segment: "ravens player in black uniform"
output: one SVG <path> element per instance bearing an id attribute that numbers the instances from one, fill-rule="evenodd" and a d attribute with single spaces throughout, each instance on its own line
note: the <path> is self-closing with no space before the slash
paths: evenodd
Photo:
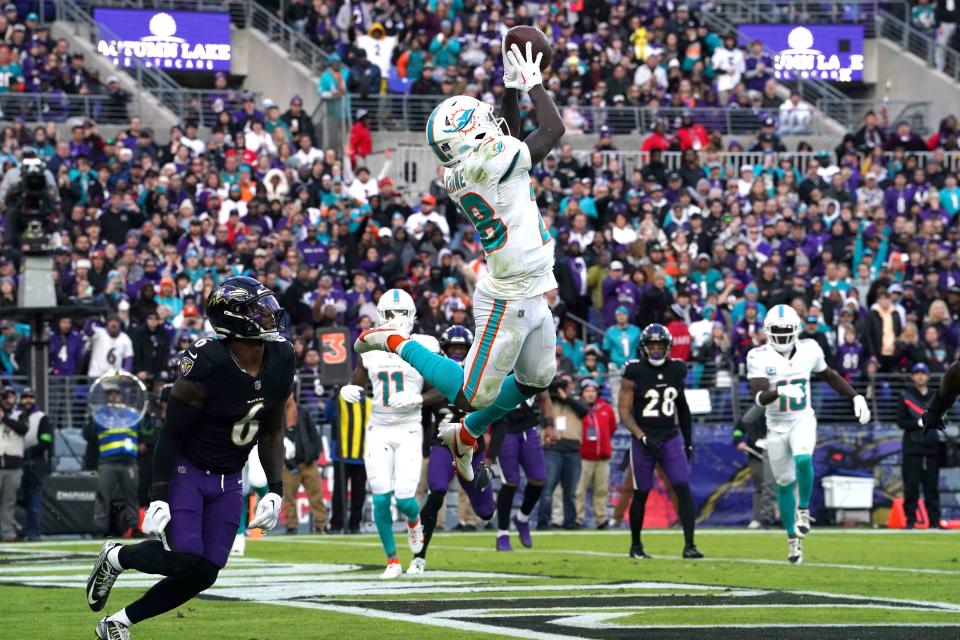
<path id="1" fill-rule="evenodd" d="M 428 459 L 428 481 L 429 493 L 426 501 L 419 514 L 423 525 L 424 542 L 422 550 L 415 555 L 408 569 L 407 574 L 419 574 L 424 572 L 427 549 L 436 526 L 438 514 L 443 507 L 448 487 L 454 475 L 453 456 L 449 448 L 440 441 L 438 430 L 442 425 L 462 418 L 465 414 L 450 403 L 437 389 L 433 388 L 423 394 L 424 457 Z M 468 498 L 476 514 L 483 520 L 490 520 L 494 511 L 493 492 L 487 469 L 480 470 L 481 456 L 473 456 L 475 478 L 473 482 L 466 482 L 458 476 L 458 480 L 464 495 Z M 462 364 L 473 341 L 473 333 L 459 324 L 448 328 L 442 335 L 440 341 L 442 352 L 449 358 Z M 483 439 L 478 438 L 478 444 L 483 444 Z"/>
<path id="2" fill-rule="evenodd" d="M 219 339 L 198 341 L 180 355 L 180 376 L 172 389 L 163 426 L 154 452 L 151 500 L 143 521 L 143 532 L 160 538 L 125 547 L 111 540 L 105 543 L 87 583 L 87 597 L 90 608 L 100 612 L 118 575 L 128 569 L 166 576 L 132 604 L 99 622 L 96 633 L 102 640 L 128 640 L 132 625 L 178 607 L 213 585 L 228 556 L 242 513 L 242 470 L 251 449 L 256 445 L 267 478 L 269 491 L 261 500 L 249 527 L 269 530 L 276 525 L 281 503 L 284 450 L 283 421 L 285 407 L 293 385 L 296 358 L 291 344 L 280 337 L 284 315 L 273 293 L 251 277 L 235 277 L 222 282 L 210 295 L 206 303 L 206 314 Z"/>
<path id="3" fill-rule="evenodd" d="M 666 327 L 659 324 L 652 324 L 644 329 L 640 340 L 641 359 L 628 362 L 625 366 L 618 401 L 621 420 L 632 435 L 631 458 L 634 475 L 633 501 L 630 508 L 631 542 L 630 556 L 634 558 L 649 558 L 642 547 L 641 534 L 647 498 L 653 487 L 655 467 L 659 464 L 677 496 L 678 514 L 684 532 L 685 544 L 682 554 L 684 558 L 703 558 L 694 544 L 695 507 L 689 485 L 688 462 L 692 459 L 691 416 L 684 394 L 686 367 L 682 361 L 668 359 L 672 338 Z"/>

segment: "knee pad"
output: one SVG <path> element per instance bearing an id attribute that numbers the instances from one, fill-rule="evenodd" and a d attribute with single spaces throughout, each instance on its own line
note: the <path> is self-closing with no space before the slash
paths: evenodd
<path id="1" fill-rule="evenodd" d="M 517 372 L 513 372 L 519 385 L 529 388 L 543 390 L 548 389 L 550 384 L 556 375 L 557 369 L 556 360 L 551 358 L 544 368 L 536 372 L 536 375 L 528 378 Z"/>
<path id="2" fill-rule="evenodd" d="M 489 505 L 481 505 L 481 508 L 477 508 L 474 504 L 474 511 L 479 518 L 484 521 L 490 520 L 493 516 L 496 510 L 493 501 L 491 500 Z"/>
<path id="3" fill-rule="evenodd" d="M 469 402 L 475 409 L 483 409 L 493 404 L 499 395 L 501 386 L 505 377 L 498 377 L 488 376 L 487 378 L 481 379 L 478 383 L 478 388 Z"/>
<path id="4" fill-rule="evenodd" d="M 416 517 L 420 510 L 419 504 L 415 497 L 409 497 L 407 498 L 397 498 L 397 502 L 398 510 L 408 519 Z M 387 507 L 389 510 L 389 502 Z"/>

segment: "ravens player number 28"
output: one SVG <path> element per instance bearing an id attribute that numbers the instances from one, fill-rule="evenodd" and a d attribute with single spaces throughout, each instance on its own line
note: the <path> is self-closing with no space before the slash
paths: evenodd
<path id="1" fill-rule="evenodd" d="M 635 486 L 630 516 L 632 542 L 630 556 L 636 558 L 648 558 L 640 541 L 647 497 L 653 486 L 654 470 L 659 464 L 677 496 L 678 513 L 684 532 L 685 544 L 682 557 L 693 559 L 703 557 L 694 544 L 694 526 L 695 508 L 689 485 L 688 461 L 692 458 L 691 417 L 684 393 L 686 367 L 681 361 L 668 359 L 672 338 L 665 326 L 653 324 L 645 328 L 641 336 L 641 359 L 629 361 L 625 366 L 618 400 L 621 419 L 633 436 L 631 455 Z"/>
<path id="2" fill-rule="evenodd" d="M 219 339 L 199 340 L 179 355 L 180 376 L 173 386 L 154 455 L 150 503 L 143 522 L 143 532 L 159 538 L 124 547 L 111 540 L 105 543 L 87 583 L 87 601 L 94 612 L 103 609 L 118 574 L 127 569 L 166 576 L 136 601 L 112 615 L 101 620 L 96 631 L 98 639 L 128 640 L 131 625 L 176 608 L 211 586 L 227 560 L 242 513 L 242 470 L 250 452 L 256 444 L 270 490 L 261 500 L 249 527 L 271 529 L 277 522 L 281 500 L 284 451 L 283 426 L 284 409 L 293 387 L 295 360 L 293 347 L 280 336 L 284 315 L 273 293 L 253 278 L 235 277 L 222 282 L 206 300 L 206 314 Z"/>

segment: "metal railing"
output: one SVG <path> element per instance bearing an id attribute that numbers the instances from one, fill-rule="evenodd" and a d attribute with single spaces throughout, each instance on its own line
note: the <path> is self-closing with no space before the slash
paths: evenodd
<path id="1" fill-rule="evenodd" d="M 817 103 L 817 108 L 825 112 L 834 114 L 840 117 L 839 121 L 852 131 L 862 125 L 864 117 L 868 111 L 879 113 L 883 111 L 887 112 L 887 120 L 892 124 L 903 121 L 908 123 L 913 131 L 919 135 L 925 135 L 931 132 L 934 127 L 931 118 L 932 102 L 926 101 L 851 99 L 836 101 L 831 98 L 824 98 Z"/>
<path id="2" fill-rule="evenodd" d="M 884 2 L 880 0 L 847 0 L 840 2 L 820 2 L 785 0 L 720 0 L 712 3 L 711 11 L 721 13 L 729 21 L 736 24 L 752 23 L 813 24 L 860 24 L 864 26 L 865 37 L 874 37 L 876 30 L 876 17 L 883 9 L 909 13 L 909 4 L 903 1 L 895 2 Z"/>
<path id="3" fill-rule="evenodd" d="M 326 68 L 329 52 L 318 46 L 304 34 L 292 27 L 254 0 L 230 0 L 227 7 L 233 21 L 240 28 L 250 26 L 264 33 L 272 43 L 278 45 L 289 54 L 290 58 L 299 62 L 318 75 Z"/>
<path id="4" fill-rule="evenodd" d="M 837 107 L 850 99 L 828 82 L 817 79 L 799 78 L 791 81 L 780 81 L 783 85 L 796 90 L 804 101 L 816 105 L 823 102 L 829 110 L 823 109 L 819 113 L 842 124 L 848 109 Z M 738 25 L 747 22 L 769 22 L 763 9 L 755 8 L 752 4 L 732 1 L 723 4 L 728 8 L 714 7 L 713 11 L 703 11 L 702 17 L 705 24 L 716 33 L 739 33 Z M 739 19 L 732 19 L 725 11 L 732 11 L 735 6 L 738 11 Z M 772 56 L 776 53 L 765 47 L 763 51 Z"/>
<path id="5" fill-rule="evenodd" d="M 57 93 L 0 93 L 0 120 L 10 120 L 21 118 L 28 122 L 64 122 L 68 119 L 76 117 L 89 118 L 99 123 L 127 123 L 131 114 L 131 104 L 134 112 L 139 114 L 139 103 L 132 100 L 128 102 L 116 102 L 107 94 L 88 95 Z"/>
<path id="6" fill-rule="evenodd" d="M 391 167 L 387 175 L 400 187 L 404 187 L 418 194 L 427 190 L 431 181 L 436 177 L 439 163 L 432 151 L 423 144 L 396 147 Z M 719 163 L 723 170 L 721 176 L 728 171 L 734 176 L 739 175 L 739 168 L 745 165 L 762 167 L 769 155 L 762 152 L 712 152 L 701 151 L 698 155 L 700 166 L 706 168 L 709 163 Z M 624 175 L 629 175 L 635 170 L 642 170 L 649 161 L 650 154 L 638 151 L 607 151 L 601 153 L 603 166 L 607 167 L 615 161 Z M 818 152 L 784 152 L 771 155 L 774 163 L 778 166 L 781 160 L 787 160 L 802 174 L 806 173 L 811 160 L 818 156 Z M 946 152 L 941 154 L 932 152 L 911 152 L 904 155 L 915 157 L 923 164 L 929 160 L 942 156 L 942 163 L 948 171 L 960 171 L 960 152 Z M 678 152 L 664 152 L 660 158 L 668 171 L 679 169 L 682 163 L 682 154 Z M 376 152 L 363 161 L 375 176 L 382 168 L 385 159 L 382 152 Z M 573 155 L 582 164 L 589 162 L 592 150 L 574 150 Z M 884 153 L 885 162 L 893 157 L 894 153 Z M 830 152 L 831 162 L 835 159 L 831 148 Z"/>
<path id="7" fill-rule="evenodd" d="M 960 82 L 960 52 L 950 46 L 938 43 L 934 38 L 911 25 L 902 19 L 887 11 L 880 11 L 876 16 L 876 32 L 879 37 L 891 40 L 907 51 L 925 60 L 928 67 L 939 70 L 947 74 L 956 82 Z"/>

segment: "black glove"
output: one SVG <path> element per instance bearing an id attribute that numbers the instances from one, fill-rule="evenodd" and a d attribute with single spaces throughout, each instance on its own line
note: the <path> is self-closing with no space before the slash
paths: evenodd
<path id="1" fill-rule="evenodd" d="M 477 491 L 483 491 L 490 482 L 492 478 L 493 474 L 492 470 L 485 464 L 480 464 L 475 472 L 474 482 L 474 486 Z"/>
<path id="2" fill-rule="evenodd" d="M 659 458 L 661 451 L 661 444 L 648 436 L 644 435 L 641 439 L 641 442 L 648 452 L 655 457 Z"/>

